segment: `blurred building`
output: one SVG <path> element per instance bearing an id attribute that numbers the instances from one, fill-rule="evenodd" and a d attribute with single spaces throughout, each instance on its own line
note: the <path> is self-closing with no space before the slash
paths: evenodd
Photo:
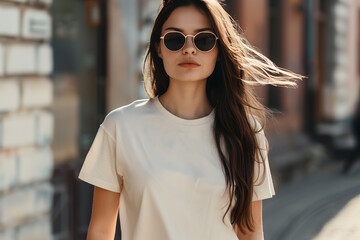
<path id="1" fill-rule="evenodd" d="M 317 61 L 318 75 L 315 74 L 315 93 L 321 97 L 317 101 L 318 114 L 314 118 L 321 123 L 317 125 L 315 131 L 331 147 L 346 156 L 349 149 L 355 146 L 354 138 L 350 127 L 352 119 L 354 115 L 356 105 L 360 98 L 360 12 L 360 0 L 338 0 L 336 1 L 323 1 L 324 16 L 319 29 L 320 29 L 318 47 L 321 54 Z"/>
<path id="2" fill-rule="evenodd" d="M 291 178 L 294 172 L 311 166 L 316 153 L 314 143 L 321 142 L 333 150 L 349 149 L 353 145 L 349 121 L 353 115 L 354 109 L 359 98 L 360 59 L 360 35 L 359 31 L 360 21 L 360 1 L 355 0 L 259 0 L 245 1 L 234 1 L 235 16 L 238 20 L 248 40 L 279 66 L 309 77 L 298 84 L 298 89 L 281 88 L 269 86 L 256 88 L 258 95 L 265 105 L 274 111 L 274 118 L 269 121 L 266 132 L 270 142 L 270 158 L 273 169 L 282 180 Z"/>
<path id="3" fill-rule="evenodd" d="M 52 49 L 50 41 L 52 35 L 51 26 L 51 17 L 49 13 L 50 0 L 27 1 L 23 0 L 11 1 L 0 0 L 0 7 L 0 239 L 5 240 L 36 239 L 52 239 L 51 226 L 51 214 L 52 198 L 54 190 L 50 182 L 54 163 L 52 150 L 49 145 L 53 137 L 54 116 L 49 109 L 53 99 L 53 84 L 49 77 L 53 67 L 52 63 Z"/>

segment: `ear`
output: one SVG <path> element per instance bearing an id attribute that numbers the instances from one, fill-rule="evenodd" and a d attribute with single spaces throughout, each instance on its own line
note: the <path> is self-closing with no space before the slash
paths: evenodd
<path id="1" fill-rule="evenodd" d="M 159 43 L 155 43 L 155 46 L 157 53 L 160 59 L 161 58 L 162 59 L 161 47 Z"/>

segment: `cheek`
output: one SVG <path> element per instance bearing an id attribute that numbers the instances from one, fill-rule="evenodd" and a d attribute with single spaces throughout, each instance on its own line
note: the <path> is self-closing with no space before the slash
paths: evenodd
<path id="1" fill-rule="evenodd" d="M 207 60 L 207 64 L 206 64 L 211 72 L 214 70 L 217 60 L 218 56 L 218 52 L 217 51 L 212 54 L 210 55 L 212 56 L 204 56 L 204 60 L 205 59 Z"/>
<path id="2" fill-rule="evenodd" d="M 175 60 L 165 54 L 163 54 L 163 62 L 164 68 L 168 75 L 169 75 L 169 70 L 170 72 L 172 68 L 173 69 L 175 64 Z"/>

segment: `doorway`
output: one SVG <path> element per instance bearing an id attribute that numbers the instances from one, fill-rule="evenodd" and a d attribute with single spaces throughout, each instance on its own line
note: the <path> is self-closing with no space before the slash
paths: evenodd
<path id="1" fill-rule="evenodd" d="M 92 0 L 63 0 L 53 2 L 50 9 L 50 13 L 52 17 L 53 36 L 51 40 L 54 56 L 54 70 L 51 77 L 54 83 L 54 101 L 51 110 L 55 116 L 54 137 L 52 148 L 54 153 L 55 165 L 52 181 L 55 191 L 53 201 L 52 218 L 54 239 L 86 239 L 86 233 L 90 218 L 92 201 L 92 186 L 79 181 L 77 177 L 81 166 L 96 134 L 98 128 L 105 116 L 106 53 L 106 38 L 107 34 L 106 11 L 106 1 Z"/>

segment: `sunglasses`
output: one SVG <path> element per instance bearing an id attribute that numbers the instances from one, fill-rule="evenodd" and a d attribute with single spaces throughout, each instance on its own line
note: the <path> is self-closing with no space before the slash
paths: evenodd
<path id="1" fill-rule="evenodd" d="M 183 33 L 176 31 L 171 31 L 166 33 L 162 36 L 159 38 L 164 40 L 164 44 L 167 49 L 171 51 L 178 51 L 184 47 L 186 40 L 187 37 L 192 37 L 193 43 L 197 49 L 203 52 L 207 52 L 213 49 L 215 46 L 218 38 L 214 33 L 210 32 L 198 32 L 197 34 L 193 35 L 186 35 L 186 37 Z"/>

